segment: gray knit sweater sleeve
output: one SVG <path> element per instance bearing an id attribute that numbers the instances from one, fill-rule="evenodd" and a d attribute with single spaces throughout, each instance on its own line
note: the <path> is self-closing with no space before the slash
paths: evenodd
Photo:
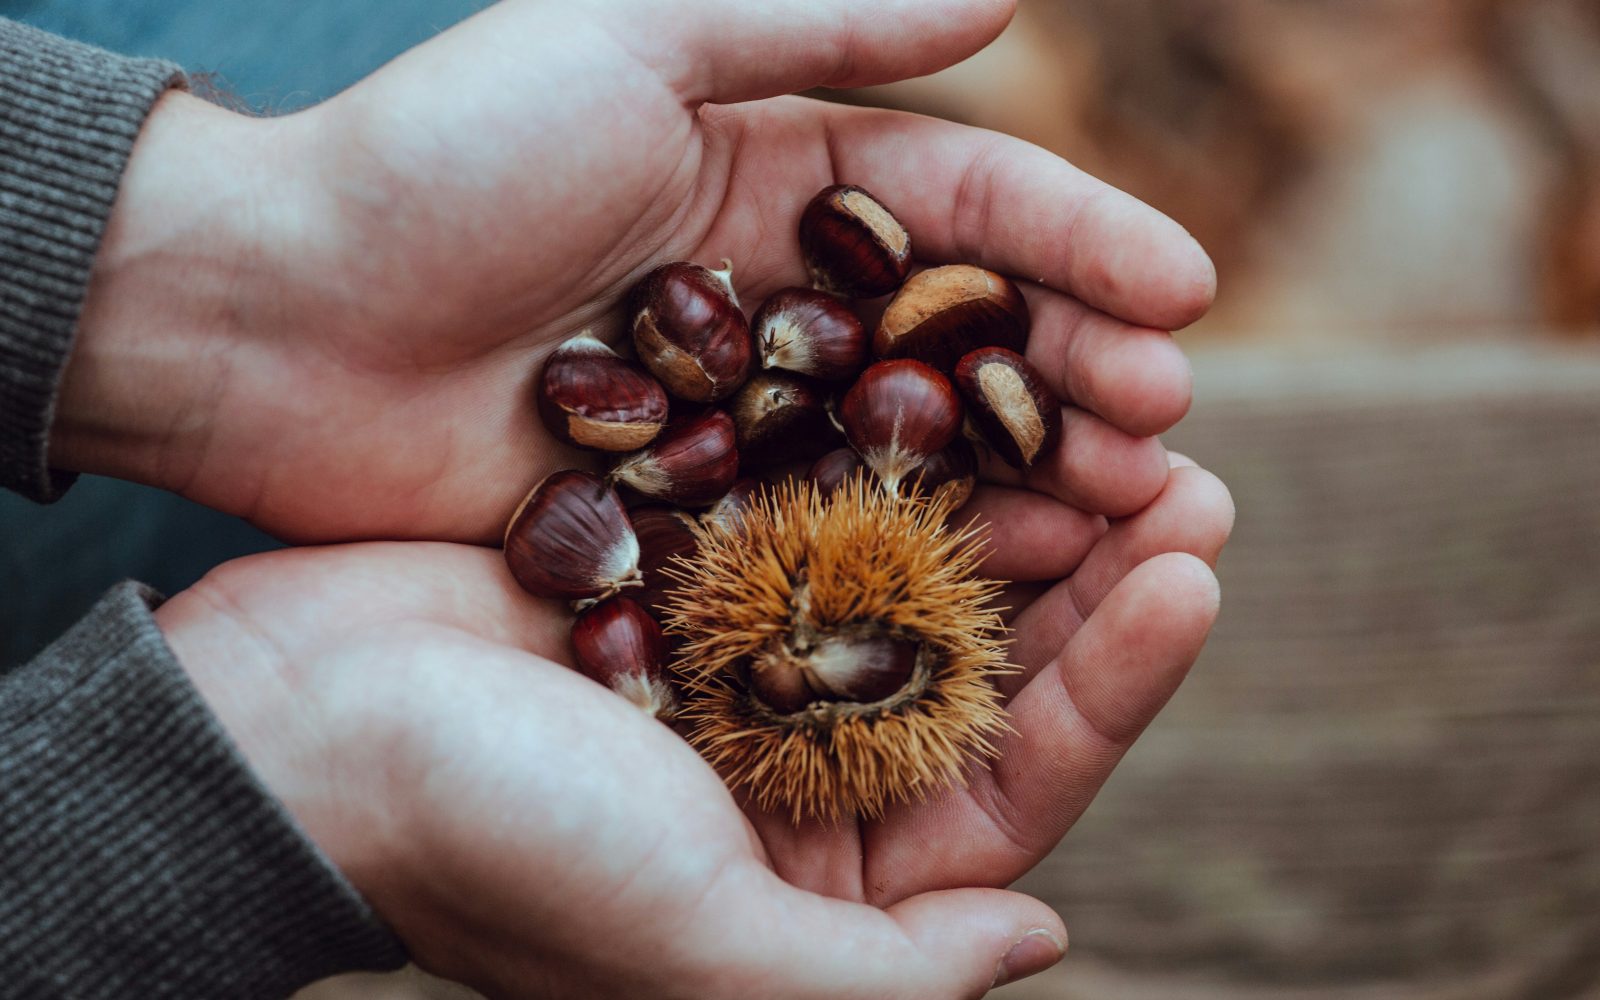
<path id="1" fill-rule="evenodd" d="M 0 996 L 40 1000 L 108 998 L 279 1000 L 316 979 L 349 970 L 395 968 L 405 960 L 398 943 L 257 780 L 177 665 L 149 613 L 159 598 L 131 582 L 114 588 L 86 618 L 36 659 L 0 682 Z"/>
<path id="2" fill-rule="evenodd" d="M 123 58 L 0 18 L 0 484 L 38 500 L 55 499 L 71 478 L 47 470 L 46 449 L 50 419 L 95 255 L 108 220 L 120 178 L 139 129 L 159 94 L 183 81 L 177 66 L 157 60 Z"/>
<path id="3" fill-rule="evenodd" d="M 131 583 L 115 588 L 85 620 L 30 664 L 0 676 L 0 997 L 45 1000 L 116 998 L 281 998 L 310 981 L 339 971 L 398 967 L 405 958 L 399 943 L 259 782 L 178 666 L 150 614 L 156 595 Z M 47 471 L 45 451 L 53 403 L 96 251 L 133 139 L 158 94 L 181 79 L 169 63 L 121 58 L 0 20 L 0 484 L 46 500 L 64 485 Z"/>

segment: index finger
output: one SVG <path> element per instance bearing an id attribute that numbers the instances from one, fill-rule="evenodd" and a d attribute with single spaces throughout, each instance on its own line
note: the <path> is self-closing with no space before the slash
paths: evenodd
<path id="1" fill-rule="evenodd" d="M 1215 296 L 1216 274 L 1210 259 L 1187 231 L 1165 215 L 1036 146 L 1008 136 L 898 112 L 841 106 L 827 112 L 828 144 L 837 180 L 867 186 L 913 234 L 913 254 L 925 261 L 973 263 L 1062 291 L 1093 307 L 1131 323 L 1167 330 L 1182 328 L 1202 316 Z"/>

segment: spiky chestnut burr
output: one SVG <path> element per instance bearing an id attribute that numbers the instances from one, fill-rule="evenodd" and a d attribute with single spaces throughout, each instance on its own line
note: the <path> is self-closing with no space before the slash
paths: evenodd
<path id="1" fill-rule="evenodd" d="M 628 597 L 615 596 L 598 603 L 579 614 L 572 627 L 571 638 L 578 666 L 587 676 L 605 685 L 654 717 L 670 719 L 677 705 L 665 673 L 668 645 L 660 626 L 644 607 Z"/>
<path id="2" fill-rule="evenodd" d="M 949 502 L 899 498 L 857 476 L 827 499 L 811 483 L 791 481 L 768 492 L 747 512 L 737 532 L 708 524 L 694 562 L 672 572 L 680 579 L 667 604 L 667 630 L 682 641 L 674 670 L 682 682 L 685 701 L 678 717 L 693 744 L 734 789 L 747 793 L 759 807 L 805 817 L 879 816 L 890 803 L 913 800 L 964 779 L 965 767 L 994 753 L 992 741 L 1006 726 L 994 676 L 1007 672 L 1000 619 L 991 606 L 1001 585 L 976 575 L 982 540 L 979 531 L 948 528 Z"/>
<path id="3" fill-rule="evenodd" d="M 628 301 L 629 321 L 638 358 L 676 399 L 694 402 L 714 402 L 730 396 L 745 381 L 751 367 L 753 347 L 748 325 L 733 289 L 731 261 L 723 260 L 723 270 L 714 271 L 687 261 L 668 262 L 652 270 L 633 288 Z"/>
<path id="4" fill-rule="evenodd" d="M 510 519 L 503 542 L 507 565 L 520 586 L 536 596 L 590 603 L 641 583 L 638 542 L 616 490 L 596 477 L 580 470 L 565 470 L 549 475 L 529 492 Z"/>
<path id="5" fill-rule="evenodd" d="M 905 279 L 911 264 L 911 239 L 902 225 L 879 200 L 862 188 L 851 185 L 835 185 L 821 190 L 807 205 L 800 220 L 799 235 L 804 260 L 818 289 L 854 298 L 872 298 L 895 290 Z"/>
<path id="6" fill-rule="evenodd" d="M 916 358 L 949 375 L 962 355 L 984 346 L 1000 346 L 1020 352 L 1026 344 L 1030 314 L 1018 286 L 1000 274 L 970 265 L 948 265 L 921 272 L 905 283 L 883 313 L 874 336 L 873 349 L 879 358 Z"/>
<path id="7" fill-rule="evenodd" d="M 668 419 L 668 398 L 663 386 L 639 366 L 618 356 L 607 344 L 585 331 L 562 343 L 551 355 L 542 369 L 535 394 L 538 411 L 546 428 L 562 442 L 578 447 L 611 452 L 628 452 L 644 446 L 658 434 Z"/>

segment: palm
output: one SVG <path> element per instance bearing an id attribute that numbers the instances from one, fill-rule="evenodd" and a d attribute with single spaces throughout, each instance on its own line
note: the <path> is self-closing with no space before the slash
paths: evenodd
<path id="1" fill-rule="evenodd" d="M 892 810 L 881 822 L 827 826 L 741 810 L 713 772 L 672 732 L 565 667 L 567 614 L 519 592 L 493 551 L 440 544 L 386 544 L 280 552 L 232 563 L 162 609 L 163 624 L 185 663 L 227 662 L 228 672 L 195 671 L 202 690 L 309 831 L 396 926 L 423 965 L 504 996 L 554 964 L 587 988 L 638 969 L 588 965 L 586 945 L 613 927 L 628 927 L 639 953 L 686 947 L 685 926 L 715 942 L 776 904 L 824 924 L 846 913 L 904 947 L 891 918 L 876 910 L 838 911 L 839 900 L 892 908 L 933 890 L 1008 884 L 1046 853 L 1092 797 L 1116 759 L 1170 693 L 1198 649 L 1214 614 L 1214 584 L 1203 566 L 1182 551 L 1213 559 L 1229 527 L 1227 494 L 1205 473 L 1180 467 L 1149 509 L 1110 527 L 1066 508 L 1016 534 L 996 535 L 987 568 L 1040 583 L 1038 598 L 1017 591 L 1015 659 L 1025 672 L 1009 684 L 1014 727 L 994 768 L 974 770 L 967 788 Z M 394 859 L 373 859 L 374 830 L 401 829 L 414 845 L 401 864 L 425 872 L 424 885 L 396 876 Z M 540 937 L 459 946 L 458 929 L 512 918 Z M 291 729 L 261 691 L 263 675 L 292 677 Z M 310 783 L 275 764 L 307 755 L 339 764 Z M 296 746 L 305 732 L 336 734 L 339 746 Z M 239 670 L 240 647 L 269 651 L 264 662 Z M 232 610 L 221 631 L 206 614 L 218 606 Z M 995 500 L 987 487 L 971 512 Z"/>
<path id="2" fill-rule="evenodd" d="M 241 380 L 240 395 L 305 400 L 297 419 L 217 435 L 260 468 L 190 492 L 291 538 L 418 537 L 478 541 L 494 538 L 522 491 L 550 470 L 594 461 L 554 444 L 534 416 L 529 384 L 546 352 L 584 326 L 621 335 L 618 301 L 643 270 L 666 259 L 735 260 L 738 289 L 748 303 L 804 278 L 792 230 L 804 200 L 825 184 L 849 180 L 870 186 L 905 220 L 924 261 L 967 260 L 1042 280 L 1028 287 L 1037 323 L 1030 352 L 1077 408 L 1069 412 L 1069 448 L 1043 488 L 1088 509 L 1119 515 L 1136 510 L 1154 495 L 1165 467 L 1153 435 L 1177 420 L 1187 404 L 1187 367 L 1164 333 L 1129 324 L 1182 325 L 1203 309 L 1210 296 L 1210 266 L 1172 223 L 1026 144 L 930 120 L 788 98 L 720 105 L 700 102 L 760 96 L 799 74 L 837 74 L 837 66 L 752 67 L 706 79 L 707 67 L 673 61 L 643 23 L 658 7 L 539 5 L 525 0 L 496 6 L 394 63 L 348 93 L 290 122 L 286 155 L 311 164 L 315 204 L 334 208 L 312 238 L 296 246 L 302 294 L 265 339 L 282 364 L 258 367 Z M 905 13 L 931 37 L 905 67 L 849 71 L 838 83 L 930 68 L 983 40 L 993 23 L 970 24 L 953 39 L 933 3 Z M 819 8 L 813 36 L 839 30 Z"/>

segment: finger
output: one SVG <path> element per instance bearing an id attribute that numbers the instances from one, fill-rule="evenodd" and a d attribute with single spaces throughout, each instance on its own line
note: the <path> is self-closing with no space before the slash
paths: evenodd
<path id="1" fill-rule="evenodd" d="M 1134 567 L 1159 554 L 1173 552 L 1188 553 L 1213 566 L 1232 528 L 1235 510 L 1228 490 L 1216 477 L 1200 468 L 1174 468 L 1158 498 L 1137 515 L 1113 524 L 1074 574 L 1030 605 L 1013 623 L 1016 637 L 1010 652 L 1023 674 L 1002 678 L 1001 688 L 1010 694 L 1057 651 L 1094 612 L 1104 598 Z"/>
<path id="2" fill-rule="evenodd" d="M 961 998 L 981 996 L 1002 973 L 1010 954 L 1010 972 L 1038 972 L 1061 958 L 1067 936 L 1058 916 L 1036 899 L 1000 889 L 961 889 L 932 892 L 903 900 L 887 910 L 812 894 L 786 885 L 767 872 L 730 882 L 743 896 L 718 914 L 725 945 L 712 951 L 719 963 L 704 974 L 718 986 L 695 995 L 728 996 L 864 998 Z M 756 881 L 760 884 L 737 886 L 738 881 Z M 1012 953 L 1027 938 L 1027 947 Z"/>
<path id="3" fill-rule="evenodd" d="M 1198 467 L 1198 463 L 1187 455 L 1169 450 L 1168 455 L 1169 466 L 1173 468 Z"/>
<path id="4" fill-rule="evenodd" d="M 985 484 L 976 489 L 970 502 L 950 519 L 958 528 L 974 521 L 985 530 L 984 553 L 980 570 L 985 576 L 1012 581 L 1035 581 L 1062 578 L 1074 570 L 1106 529 L 1105 518 L 1088 513 L 1037 492 Z"/>
<path id="5" fill-rule="evenodd" d="M 962 60 L 992 41 L 1012 18 L 1014 0 L 763 0 L 701 0 L 689 14 L 678 4 L 608 2 L 601 8 L 617 34 L 689 104 L 730 104 L 787 94 L 817 86 L 850 87 L 878 84 L 928 74 Z"/>
<path id="6" fill-rule="evenodd" d="M 1144 508 L 1162 491 L 1169 470 L 1161 442 L 1153 437 L 1137 437 L 1115 427 L 1095 415 L 1071 406 L 1063 408 L 1061 442 L 1052 453 L 1042 456 L 1025 472 L 1018 472 L 991 456 L 981 461 L 980 478 L 1004 485 L 1024 485 L 1085 511 L 1115 517 L 1126 516 Z"/>
<path id="7" fill-rule="evenodd" d="M 911 233 L 916 257 L 928 261 L 976 263 L 1068 293 L 1095 308 L 1125 321 L 1166 330 L 1184 327 L 1206 312 L 1215 294 L 1216 275 L 1208 256 L 1181 226 L 1154 209 L 1092 177 L 1053 154 L 1018 139 L 945 122 L 876 109 L 837 106 L 825 110 L 836 181 L 863 185 L 884 201 Z"/>
<path id="8" fill-rule="evenodd" d="M 1037 285 L 1023 285 L 1033 320 L 1026 353 L 1053 391 L 1064 400 L 1095 413 L 1129 434 L 1144 436 L 1165 432 L 1186 414 L 1192 398 L 1192 370 L 1188 360 L 1167 331 L 1134 326 L 1089 307 L 1068 296 Z"/>
<path id="9" fill-rule="evenodd" d="M 884 849 L 867 876 L 869 885 L 881 886 L 887 899 L 946 885 L 1005 885 L 1025 872 L 1056 844 L 1086 807 L 1129 746 L 1170 697 L 1198 655 L 1218 611 L 1218 588 L 1210 568 L 1193 556 L 1171 552 L 1148 561 L 1129 574 L 1044 670 L 1009 705 L 1012 733 L 1002 739 L 993 768 L 975 776 L 967 788 L 890 816 L 867 847 Z"/>

